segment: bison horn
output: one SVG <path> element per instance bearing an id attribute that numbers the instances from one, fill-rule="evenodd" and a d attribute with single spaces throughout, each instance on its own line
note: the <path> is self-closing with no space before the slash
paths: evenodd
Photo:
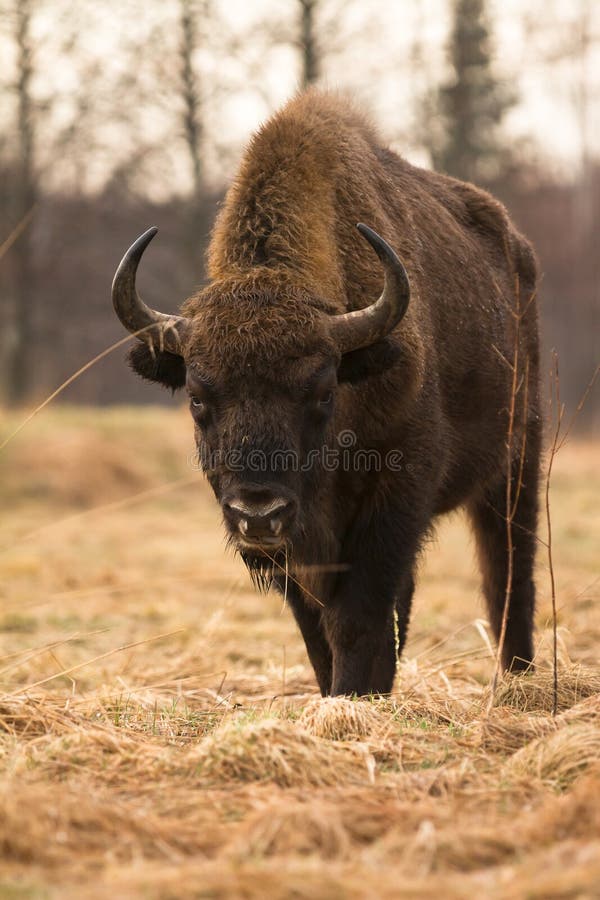
<path id="1" fill-rule="evenodd" d="M 410 287 L 406 270 L 393 250 L 376 232 L 366 225 L 359 223 L 357 229 L 373 248 L 382 262 L 385 273 L 384 289 L 380 297 L 371 305 L 365 308 L 334 316 L 331 323 L 332 334 L 342 353 L 366 347 L 385 337 L 398 323 L 403 317 L 407 309 L 410 296 Z"/>
<path id="2" fill-rule="evenodd" d="M 181 356 L 181 348 L 189 320 L 181 316 L 172 316 L 153 310 L 145 304 L 138 294 L 136 288 L 136 274 L 138 265 L 146 248 L 158 231 L 157 227 L 152 227 L 140 236 L 128 249 L 118 267 L 112 285 L 112 298 L 114 309 L 122 324 L 140 339 L 148 343 L 152 349 L 166 350 Z"/>

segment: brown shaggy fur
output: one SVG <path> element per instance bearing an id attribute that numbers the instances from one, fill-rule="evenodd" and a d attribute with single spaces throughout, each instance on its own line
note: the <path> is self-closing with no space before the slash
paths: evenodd
<path id="1" fill-rule="evenodd" d="M 534 596 L 532 566 L 535 543 L 540 422 L 538 403 L 538 344 L 535 302 L 536 266 L 531 247 L 512 225 L 502 204 L 478 187 L 414 167 L 384 146 L 373 127 L 350 103 L 336 95 L 310 91 L 290 101 L 251 141 L 215 226 L 208 254 L 211 285 L 187 301 L 183 310 L 193 324 L 178 374 L 150 372 L 146 347 L 137 350 L 132 363 L 141 374 L 177 387 L 187 372 L 189 391 L 204 403 L 204 413 L 196 416 L 200 452 L 219 453 L 221 462 L 206 464 L 211 483 L 226 512 L 228 499 L 252 487 L 289 498 L 297 508 L 296 528 L 289 534 L 287 592 L 324 694 L 389 692 L 395 669 L 392 613 L 397 610 L 401 647 L 408 623 L 416 557 L 435 516 L 463 504 L 469 508 L 477 539 L 491 624 L 498 636 L 507 581 L 506 450 L 514 352 L 518 344 L 518 389 L 513 426 L 514 457 L 510 475 L 514 497 L 521 486 L 512 529 L 514 552 L 510 612 L 503 662 L 520 669 L 531 663 Z M 389 337 L 370 348 L 341 356 L 330 333 L 330 316 L 371 304 L 381 292 L 383 274 L 379 261 L 354 226 L 365 221 L 393 247 L 406 267 L 412 288 L 408 312 Z M 353 432 L 353 449 L 401 453 L 402 468 L 366 470 L 342 463 L 334 472 L 319 464 L 304 472 L 289 472 L 272 465 L 258 475 L 248 464 L 248 451 L 293 451 L 301 461 L 318 446 L 340 448 L 339 434 Z M 262 553 L 245 553 L 250 569 L 263 575 L 266 565 L 283 591 L 285 579 L 274 562 Z M 222 465 L 223 454 L 240 449 L 242 464 L 235 472 Z M 329 414 L 316 414 L 326 403 L 330 381 L 335 395 Z"/>

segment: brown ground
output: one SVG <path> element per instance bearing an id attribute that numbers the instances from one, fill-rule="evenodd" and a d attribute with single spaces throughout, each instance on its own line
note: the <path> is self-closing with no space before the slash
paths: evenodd
<path id="1" fill-rule="evenodd" d="M 559 621 L 560 715 L 551 717 L 549 578 L 544 552 L 539 559 L 538 674 L 504 681 L 489 716 L 485 711 L 493 664 L 470 537 L 460 516 L 443 523 L 424 561 L 408 645 L 392 697 L 369 701 L 319 700 L 300 637 L 279 596 L 255 594 L 240 562 L 225 552 L 218 512 L 200 475 L 190 469 L 191 429 L 186 413 L 157 410 L 62 410 L 41 413 L 0 455 L 0 680 L 0 897 L 17 898 L 392 898 L 600 898 L 600 635 L 598 564 L 600 476 L 595 446 L 571 443 L 557 457 L 552 502 Z M 0 432 L 5 435 L 17 421 L 3 417 Z"/>

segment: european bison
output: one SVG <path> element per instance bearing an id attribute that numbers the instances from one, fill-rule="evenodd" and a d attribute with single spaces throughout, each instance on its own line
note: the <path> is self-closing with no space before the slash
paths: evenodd
<path id="1" fill-rule="evenodd" d="M 397 658 L 405 642 L 419 552 L 437 516 L 462 505 L 468 509 L 476 537 L 490 622 L 498 639 L 508 583 L 510 603 L 502 660 L 504 667 L 519 671 L 531 665 L 540 430 L 535 259 L 530 245 L 511 223 L 502 205 L 478 187 L 415 167 L 385 147 L 366 117 L 337 95 L 310 91 L 291 101 L 252 138 L 214 227 L 208 254 L 209 285 L 187 300 L 178 318 L 152 311 L 136 294 L 136 266 L 157 229 L 150 229 L 133 244 L 118 267 L 113 286 L 113 304 L 122 323 L 140 338 L 129 358 L 136 373 L 174 389 L 186 386 L 202 464 L 221 507 L 227 533 L 258 583 L 284 591 L 299 625 L 322 695 L 388 693 L 392 688 Z"/>

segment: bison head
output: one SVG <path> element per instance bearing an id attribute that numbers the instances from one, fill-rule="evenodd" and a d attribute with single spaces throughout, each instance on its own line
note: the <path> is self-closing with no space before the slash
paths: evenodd
<path id="1" fill-rule="evenodd" d="M 337 404 L 340 383 L 386 369 L 395 359 L 393 345 L 384 340 L 406 312 L 409 298 L 408 276 L 395 253 L 379 235 L 365 225 L 356 226 L 377 253 L 384 270 L 384 288 L 379 299 L 367 307 L 339 315 L 330 300 L 303 285 L 301 279 L 285 268 L 260 266 L 214 282 L 185 303 L 181 316 L 169 316 L 150 309 L 136 293 L 136 270 L 142 254 L 158 230 L 152 227 L 129 248 L 115 274 L 112 293 L 114 308 L 123 325 L 141 341 L 130 354 L 133 367 L 141 376 L 175 388 L 187 387 L 201 463 L 220 503 L 228 533 L 251 568 L 257 570 L 284 547 L 301 548 L 312 506 L 322 492 L 323 451 L 332 443 L 335 432 L 349 425 Z"/>

